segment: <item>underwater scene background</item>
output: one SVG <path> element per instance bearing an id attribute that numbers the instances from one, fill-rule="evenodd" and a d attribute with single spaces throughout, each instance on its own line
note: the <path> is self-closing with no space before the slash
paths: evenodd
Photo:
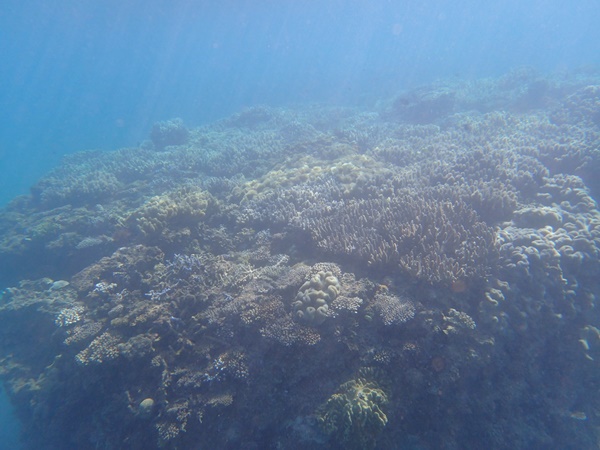
<path id="1" fill-rule="evenodd" d="M 19 449 L 464 449 L 595 449 L 600 447 L 600 314 L 595 302 L 600 294 L 600 93 L 598 7 L 595 2 L 508 2 L 486 6 L 473 1 L 395 2 L 67 2 L 51 3 L 9 1 L 0 14 L 1 169 L 0 250 L 0 448 Z"/>

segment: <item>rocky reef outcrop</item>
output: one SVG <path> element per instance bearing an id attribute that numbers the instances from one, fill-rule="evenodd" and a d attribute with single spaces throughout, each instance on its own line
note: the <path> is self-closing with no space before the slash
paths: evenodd
<path id="1" fill-rule="evenodd" d="M 0 212 L 0 347 L 0 374 L 23 426 L 25 448 L 184 448 L 341 448 L 597 448 L 600 411 L 600 313 L 600 219 L 597 176 L 600 158 L 597 75 L 549 77 L 519 70 L 498 79 L 441 82 L 382 100 L 374 111 L 332 107 L 250 108 L 220 122 L 191 129 L 176 120 L 155 125 L 148 142 L 136 148 L 73 154 L 32 188 L 31 195 L 17 198 Z"/>

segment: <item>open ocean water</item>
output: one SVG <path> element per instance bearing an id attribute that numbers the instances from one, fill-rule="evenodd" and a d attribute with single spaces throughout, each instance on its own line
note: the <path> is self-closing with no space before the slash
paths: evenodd
<path id="1" fill-rule="evenodd" d="M 229 1 L 221 2 L 199 1 L 60 2 L 51 4 L 33 0 L 22 2 L 7 0 L 0 13 L 2 70 L 0 74 L 1 127 L 0 160 L 5 173 L 0 182 L 3 203 L 24 192 L 65 154 L 86 149 L 108 150 L 136 144 L 145 139 L 152 123 L 178 116 L 193 125 L 221 118 L 245 106 L 294 104 L 303 102 L 368 103 L 373 99 L 443 77 L 472 78 L 501 75 L 516 67 L 529 66 L 548 73 L 598 64 L 598 4 L 593 1 L 505 1 L 489 5 L 472 1 L 393 2 L 331 1 L 319 2 Z"/>
<path id="2" fill-rule="evenodd" d="M 600 293 L 600 215 L 596 204 L 600 190 L 600 6 L 597 1 L 320 1 L 4 1 L 0 11 L 0 371 L 5 388 L 0 395 L 0 449 L 163 448 L 397 448 L 401 449 L 508 448 L 600 448 L 600 318 L 595 304 Z"/>

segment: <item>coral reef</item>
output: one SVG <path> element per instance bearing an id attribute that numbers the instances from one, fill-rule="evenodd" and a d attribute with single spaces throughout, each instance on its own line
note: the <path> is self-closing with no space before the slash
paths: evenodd
<path id="1" fill-rule="evenodd" d="M 145 236 L 154 235 L 160 235 L 166 229 L 174 230 L 182 226 L 192 226 L 202 219 L 209 207 L 214 201 L 209 193 L 201 189 L 192 186 L 182 188 L 151 198 L 138 208 L 127 218 L 127 222 L 140 233 Z"/>
<path id="2" fill-rule="evenodd" d="M 249 108 L 219 122 L 192 129 L 175 120 L 154 125 L 149 141 L 136 148 L 72 154 L 22 196 L 0 211 L 0 376 L 23 427 L 25 449 L 134 449 L 229 448 L 337 449 L 342 448 L 573 448 L 596 449 L 600 414 L 600 308 L 600 211 L 598 94 L 599 78 L 591 73 L 546 78 L 530 70 L 518 70 L 497 79 L 440 81 L 378 102 L 375 111 L 331 107 Z"/>
<path id="3" fill-rule="evenodd" d="M 177 118 L 166 121 L 155 123 L 152 127 L 150 135 L 151 140 L 157 150 L 161 150 L 168 146 L 174 146 L 183 145 L 187 143 L 191 134 L 184 125 L 182 119 Z"/>

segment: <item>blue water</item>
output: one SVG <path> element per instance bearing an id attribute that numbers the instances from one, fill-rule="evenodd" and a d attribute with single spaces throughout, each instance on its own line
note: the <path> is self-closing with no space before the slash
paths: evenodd
<path id="1" fill-rule="evenodd" d="M 474 0 L 413 2 L 381 1 L 216 1 L 80 1 L 4 0 L 0 15 L 0 105 L 0 168 L 0 205 L 23 192 L 64 154 L 84 149 L 110 149 L 136 144 L 147 137 L 152 122 L 177 116 L 194 125 L 220 118 L 246 105 L 281 104 L 312 101 L 365 102 L 379 95 L 444 76 L 477 77 L 498 75 L 525 64 L 547 72 L 599 63 L 600 7 L 596 1 L 523 1 L 483 2 Z"/>
<path id="2" fill-rule="evenodd" d="M 65 154 L 85 149 L 110 149 L 134 145 L 147 138 L 152 122 L 178 116 L 192 126 L 218 119 L 247 106 L 261 104 L 277 105 L 311 102 L 367 104 L 384 95 L 442 77 L 474 78 L 501 75 L 516 67 L 527 65 L 543 72 L 556 72 L 600 64 L 600 6 L 596 0 L 565 1 L 555 0 L 484 2 L 479 0 L 385 1 L 147 1 L 89 1 L 3 0 L 0 17 L 0 206 L 24 192 Z M 16 448 L 10 440 L 14 428 L 4 396 L 0 397 L 0 443 Z"/>
<path id="3" fill-rule="evenodd" d="M 15 418 L 14 418 L 12 409 L 9 404 L 4 389 L 0 388 L 0 449 L 6 449 L 17 450 L 20 448 L 18 438 L 19 428 L 19 424 Z"/>

